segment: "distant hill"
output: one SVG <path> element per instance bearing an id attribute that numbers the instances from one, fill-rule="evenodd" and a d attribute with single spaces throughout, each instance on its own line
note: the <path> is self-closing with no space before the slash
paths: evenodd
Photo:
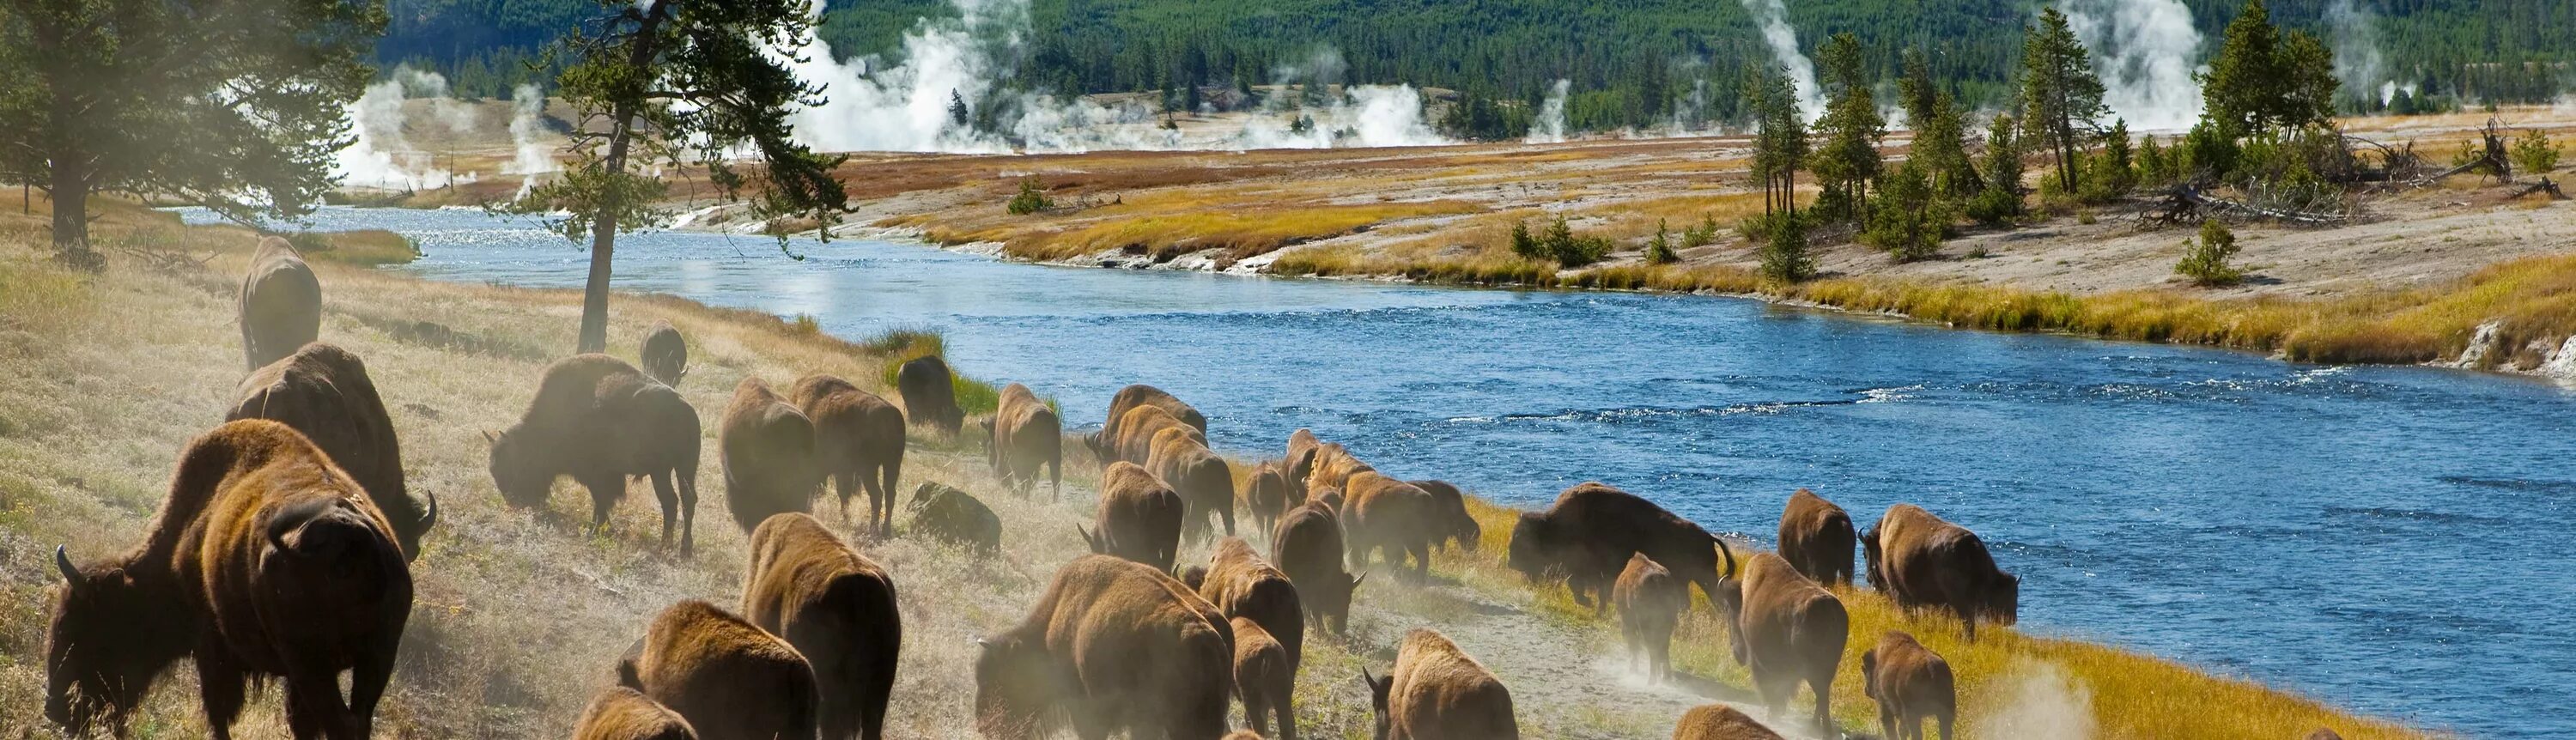
<path id="1" fill-rule="evenodd" d="M 1328 47 L 1347 63 L 1346 81 L 1437 86 L 1495 98 L 1537 101 L 1559 79 L 1570 80 L 1569 124 L 1585 130 L 1655 122 L 1698 92 L 1709 115 L 1731 118 L 1744 66 L 1772 58 L 1745 3 L 1715 0 L 1032 0 L 1016 84 L 1090 93 L 1267 83 L 1282 66 L 1302 65 Z M 2335 39 L 2337 17 L 2368 16 L 2384 80 L 2461 100 L 2546 101 L 2576 86 L 2576 3 L 2569 0 L 2273 0 L 2275 20 Z M 2037 5 L 2023 0 L 1801 0 L 1785 4 L 1800 47 L 1810 52 L 1831 33 L 1857 33 L 1891 76 L 1905 46 L 1925 47 L 1961 96 L 1975 105 L 2001 101 L 2019 54 L 2021 25 Z M 517 82 L 545 77 L 526 68 L 540 47 L 598 7 L 594 0 L 391 0 L 393 20 L 378 57 L 387 64 L 405 61 L 447 73 L 461 93 L 499 97 Z M 946 0 L 831 0 L 821 34 L 843 56 L 897 52 L 903 35 L 925 17 L 954 17 L 959 11 Z M 2243 0 L 2182 0 L 2208 51 Z M 2072 0 L 2069 9 L 2139 7 L 2140 0 Z M 987 7 L 1016 0 L 977 0 Z"/>

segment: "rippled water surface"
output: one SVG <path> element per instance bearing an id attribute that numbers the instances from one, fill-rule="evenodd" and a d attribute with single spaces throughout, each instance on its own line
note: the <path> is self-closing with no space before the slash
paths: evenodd
<path id="1" fill-rule="evenodd" d="M 2199 349 L 1956 331 L 1702 297 L 1467 290 L 1020 265 L 903 244 L 798 241 L 791 261 L 767 238 L 661 233 L 621 240 L 616 286 L 783 314 L 809 313 L 845 337 L 912 325 L 941 328 L 960 371 L 1059 397 L 1071 424 L 1096 425 L 1113 390 L 1131 381 L 1161 385 L 1209 413 L 1214 445 L 1246 454 L 1277 453 L 1289 431 L 1307 426 L 1398 476 L 1447 478 L 1502 502 L 1540 505 L 1571 484 L 1595 478 L 1640 493 L 1712 528 L 1769 540 L 1787 493 L 1810 486 L 1868 522 L 1895 501 L 1914 501 L 1979 531 L 2023 580 L 2023 629 L 2104 640 L 2255 678 L 2342 704 L 2476 737 L 2576 737 L 2576 586 L 2576 396 L 2541 382 L 2414 368 L 2322 368 Z M 429 256 L 406 269 L 435 279 L 578 287 L 587 255 L 527 222 L 501 222 L 473 212 L 331 210 L 316 216 L 320 228 L 390 228 L 419 238 Z"/>

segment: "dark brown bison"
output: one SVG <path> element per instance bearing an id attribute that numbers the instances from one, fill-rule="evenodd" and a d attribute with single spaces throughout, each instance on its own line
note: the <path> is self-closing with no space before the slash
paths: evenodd
<path id="1" fill-rule="evenodd" d="M 321 289 L 314 272 L 286 240 L 275 237 L 263 237 L 254 252 L 240 290 L 237 317 L 241 330 L 248 369 L 254 370 L 284 358 L 317 339 L 322 307 Z"/>
<path id="2" fill-rule="evenodd" d="M 956 402 L 953 375 L 948 365 L 939 356 L 925 356 L 906 362 L 898 368 L 897 389 L 903 401 L 905 417 L 912 423 L 928 425 L 953 437 L 963 425 L 963 412 Z"/>
<path id="3" fill-rule="evenodd" d="M 1246 480 L 1243 493 L 1243 503 L 1255 531 L 1266 533 L 1274 529 L 1278 519 L 1287 509 L 1303 503 L 1303 496 L 1291 486 L 1282 466 L 1276 462 L 1266 461 L 1258 464 Z"/>
<path id="4" fill-rule="evenodd" d="M 697 740 L 698 736 L 685 718 L 631 688 L 616 686 L 600 693 L 585 709 L 575 728 L 573 740 Z"/>
<path id="5" fill-rule="evenodd" d="M 1096 531 L 1081 533 L 1093 553 L 1122 557 L 1151 566 L 1158 571 L 1168 571 L 1176 558 L 1186 506 L 1179 495 L 1143 468 L 1129 462 L 1112 463 L 1103 473 L 1095 520 Z"/>
<path id="6" fill-rule="evenodd" d="M 1957 740 L 1952 728 L 1957 706 L 1952 672 L 1946 661 L 1906 633 L 1890 629 L 1875 646 L 1861 655 L 1865 695 L 1877 702 L 1884 740 L 1923 740 L 1922 721 L 1928 718 L 1937 721 L 1941 740 Z"/>
<path id="7" fill-rule="evenodd" d="M 1706 704 L 1688 710 L 1676 726 L 1671 740 L 1783 740 L 1782 736 L 1772 731 L 1738 710 L 1723 704 Z"/>
<path id="8" fill-rule="evenodd" d="M 1966 636 L 1973 641 L 1978 620 L 2009 626 L 2017 623 L 2018 577 L 2000 570 L 1980 538 L 1972 532 L 1913 505 L 1897 503 L 1862 538 L 1870 583 L 1904 609 L 1944 609 L 1962 621 Z"/>
<path id="9" fill-rule="evenodd" d="M 1643 552 L 1686 582 L 1698 584 L 1702 594 L 1715 604 L 1725 575 L 1732 572 L 1735 562 L 1725 544 L 1697 525 L 1633 494 L 1594 481 L 1567 488 L 1546 511 L 1521 513 L 1510 541 L 1508 563 L 1513 569 L 1533 579 L 1564 577 L 1578 602 L 1601 609 L 1608 591 L 1632 554 Z"/>
<path id="10" fill-rule="evenodd" d="M 814 740 L 817 736 L 818 689 L 815 674 L 804 657 L 790 644 L 755 625 L 712 604 L 695 599 L 679 602 L 661 612 L 617 668 L 619 684 L 637 691 L 683 716 L 703 740 Z"/>
<path id="11" fill-rule="evenodd" d="M 1184 535 L 1192 541 L 1204 541 L 1211 531 L 1208 519 L 1212 512 L 1220 519 L 1226 535 L 1234 535 L 1234 487 L 1231 468 L 1225 460 L 1208 449 L 1192 430 L 1182 427 L 1163 429 L 1156 435 L 1146 468 L 1180 494 L 1186 506 Z"/>
<path id="12" fill-rule="evenodd" d="M 1160 407 L 1144 406 L 1129 411 L 1122 423 L 1114 433 L 1095 433 L 1084 438 L 1096 458 L 1105 463 L 1119 461 L 1147 464 L 1150 458 L 1154 441 L 1163 430 L 1180 430 L 1204 444 L 1204 435 Z"/>
<path id="13" fill-rule="evenodd" d="M 645 333 L 639 349 L 639 365 L 649 376 L 662 383 L 676 388 L 688 369 L 688 350 L 685 340 L 676 328 L 666 321 L 656 321 Z"/>
<path id="14" fill-rule="evenodd" d="M 1248 617 L 1261 623 L 1266 633 L 1282 644 L 1287 652 L 1292 672 L 1301 660 L 1305 615 L 1299 591 L 1286 573 L 1262 557 L 1242 538 L 1226 537 L 1214 547 L 1205 575 L 1192 587 L 1228 617 Z"/>
<path id="15" fill-rule="evenodd" d="M 47 641 L 46 716 L 79 737 L 101 720 L 118 735 L 159 674 L 181 658 L 193 656 L 203 710 L 212 737 L 227 738 L 255 678 L 284 677 L 286 718 L 294 738 L 368 738 L 376 705 L 385 692 L 412 602 L 412 581 L 390 525 L 357 483 L 300 433 L 272 420 L 229 421 L 192 441 L 181 455 L 171 486 L 142 543 L 117 559 L 75 569 L 65 549 L 56 549 L 56 565 L 67 582 L 56 596 Z M 342 670 L 352 675 L 345 703 L 338 685 Z"/>
<path id="16" fill-rule="evenodd" d="M 996 413 L 982 422 L 988 437 L 987 456 L 990 467 L 1005 483 L 1023 491 L 1034 484 L 1040 466 L 1048 468 L 1053 500 L 1061 500 L 1062 428 L 1057 414 L 1024 385 L 1013 383 L 1002 390 Z"/>
<path id="17" fill-rule="evenodd" d="M 1229 620 L 1235 642 L 1233 673 L 1236 691 L 1248 721 L 1255 730 L 1267 732 L 1274 715 L 1284 740 L 1295 740 L 1295 724 L 1292 699 L 1296 672 L 1296 661 L 1291 651 L 1256 621 L 1248 617 L 1236 616 Z"/>
<path id="18" fill-rule="evenodd" d="M 782 513 L 808 513 L 824 473 L 817 460 L 816 430 L 812 420 L 755 376 L 741 380 L 720 422 L 718 438 L 728 509 L 736 522 L 747 534 L 770 517 Z"/>
<path id="19" fill-rule="evenodd" d="M 913 531 L 934 538 L 971 546 L 980 554 L 989 556 L 997 550 L 1000 543 L 1002 526 L 998 517 L 990 508 L 963 491 L 933 482 L 925 482 L 918 487 L 910 504 Z"/>
<path id="20" fill-rule="evenodd" d="M 1731 583 L 1737 592 L 1722 594 L 1721 604 L 1736 626 L 1731 646 L 1734 657 L 1748 668 L 1753 685 L 1774 717 L 1778 716 L 1803 681 L 1816 700 L 1813 718 L 1817 732 L 1831 729 L 1831 686 L 1848 637 L 1849 617 L 1839 599 L 1801 574 L 1775 553 L 1757 553 L 1746 558 L 1742 578 Z"/>
<path id="21" fill-rule="evenodd" d="M 860 389 L 840 377 L 816 373 L 797 380 L 789 397 L 814 427 L 815 461 L 823 478 L 832 482 L 838 497 L 844 522 L 848 521 L 848 506 L 854 497 L 864 492 L 868 501 L 867 526 L 880 533 L 890 532 L 899 476 L 905 453 L 905 422 L 902 413 L 879 396 Z"/>
<path id="22" fill-rule="evenodd" d="M 1338 517 L 1333 509 L 1318 502 L 1310 502 L 1290 510 L 1281 520 L 1273 534 L 1272 561 L 1294 584 L 1306 617 L 1318 627 L 1340 634 L 1347 633 L 1349 608 L 1356 588 L 1364 577 L 1354 578 L 1345 569 L 1345 543 Z"/>
<path id="23" fill-rule="evenodd" d="M 1519 737 L 1509 690 L 1489 671 L 1437 631 L 1418 628 L 1410 631 L 1399 647 L 1393 669 L 1384 677 L 1361 676 L 1371 689 L 1378 740 L 1499 740 Z"/>
<path id="24" fill-rule="evenodd" d="M 1371 471 L 1361 471 L 1350 477 L 1344 490 L 1347 499 L 1339 513 L 1353 570 L 1366 570 L 1371 564 L 1373 555 L 1381 555 L 1399 573 L 1405 570 L 1408 557 L 1417 564 L 1412 578 L 1419 583 L 1428 579 L 1431 551 L 1440 537 L 1433 522 L 1435 502 L 1430 494 L 1408 483 Z"/>
<path id="25" fill-rule="evenodd" d="M 1438 480 L 1418 480 L 1409 482 L 1433 497 L 1432 523 L 1435 532 L 1443 537 L 1435 545 L 1445 542 L 1454 543 L 1467 553 L 1478 551 L 1482 534 L 1481 526 L 1467 509 L 1463 491 L 1453 484 Z"/>
<path id="26" fill-rule="evenodd" d="M 604 528 L 610 508 L 625 494 L 628 476 L 650 477 L 663 515 L 662 543 L 668 547 L 677 529 L 682 554 L 691 552 L 701 431 L 696 412 L 675 392 L 619 360 L 605 355 L 585 354 L 558 361 L 545 371 L 536 397 L 519 423 L 497 435 L 489 433 L 492 477 L 505 502 L 518 507 L 543 507 L 555 478 L 568 475 L 590 492 L 594 503 L 593 531 Z"/>
<path id="27" fill-rule="evenodd" d="M 984 640 L 975 669 L 977 726 L 989 738 L 1020 738 L 1046 735 L 1052 721 L 1067 717 L 1080 738 L 1105 738 L 1122 730 L 1134 738 L 1213 739 L 1227 732 L 1227 706 L 1233 694 L 1234 640 L 1230 623 L 1212 606 L 1158 569 L 1116 558 L 1095 555 L 1082 557 L 1060 569 L 1022 624 Z"/>
<path id="28" fill-rule="evenodd" d="M 438 509 L 433 495 L 416 501 L 408 492 L 395 429 L 361 359 L 335 345 L 317 342 L 306 345 L 289 356 L 255 370 L 240 385 L 226 420 L 265 419 L 281 422 L 305 435 L 356 482 L 391 523 L 397 540 L 409 560 L 418 558 L 420 538 L 435 524 Z"/>
<path id="29" fill-rule="evenodd" d="M 1291 485 L 1301 492 L 1308 491 L 1307 481 L 1311 474 L 1322 443 L 1309 429 L 1300 428 L 1291 433 L 1286 448 L 1286 457 L 1282 459 L 1283 470 Z"/>
<path id="30" fill-rule="evenodd" d="M 1661 683 L 1670 673 L 1670 644 L 1680 616 L 1689 607 L 1689 586 L 1644 554 L 1633 555 L 1616 580 L 1611 599 L 1616 603 L 1624 637 L 1634 665 L 1642 661 L 1650 683 Z"/>
<path id="31" fill-rule="evenodd" d="M 790 643 L 811 665 L 820 697 L 817 716 L 822 740 L 853 738 L 881 739 L 903 635 L 894 584 L 884 569 L 843 542 L 809 515 L 791 513 L 777 515 L 760 525 L 750 537 L 750 559 L 742 600 L 742 617 Z"/>
<path id="32" fill-rule="evenodd" d="M 1148 406 L 1161 408 L 1175 418 L 1197 430 L 1202 436 L 1206 433 L 1207 423 L 1205 416 L 1191 405 L 1156 387 L 1135 383 L 1121 389 L 1114 395 L 1101 432 L 1106 438 L 1114 438 L 1127 413 L 1134 409 Z"/>
<path id="33" fill-rule="evenodd" d="M 1787 502 L 1778 529 L 1779 554 L 1803 575 L 1825 586 L 1850 585 L 1854 574 L 1854 553 L 1857 536 L 1851 518 L 1842 508 L 1802 487 L 1794 492 Z"/>

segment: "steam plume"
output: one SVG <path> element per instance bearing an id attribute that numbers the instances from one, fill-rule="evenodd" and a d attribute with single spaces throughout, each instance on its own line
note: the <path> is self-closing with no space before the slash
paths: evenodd
<path id="1" fill-rule="evenodd" d="M 1796 90 L 1801 117 L 1813 121 L 1822 115 L 1825 105 L 1812 61 L 1801 52 L 1794 29 L 1788 24 L 1783 0 L 1740 0 L 1752 15 L 1777 64 L 1787 69 Z"/>
<path id="2" fill-rule="evenodd" d="M 1527 143 L 1563 143 L 1566 139 L 1566 105 L 1570 87 L 1570 80 L 1558 79 L 1554 83 L 1525 139 Z"/>
<path id="3" fill-rule="evenodd" d="M 2126 118 L 2134 128 L 2149 130 L 2182 130 L 2196 122 L 2203 106 L 2192 60 L 2203 39 L 2192 23 L 2190 13 L 2180 0 L 2067 0 L 2061 5 L 2073 30 L 2089 50 L 2106 89 L 2105 101 L 2115 115 Z"/>

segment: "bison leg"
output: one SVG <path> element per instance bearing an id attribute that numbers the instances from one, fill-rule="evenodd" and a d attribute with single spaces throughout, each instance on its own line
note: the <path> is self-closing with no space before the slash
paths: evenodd
<path id="1" fill-rule="evenodd" d="M 1834 677 L 1829 666 L 1821 676 L 1810 676 L 1806 681 L 1814 697 L 1814 722 L 1818 733 L 1832 733 L 1830 686 Z M 1794 693 L 1794 684 L 1788 688 Z"/>
<path id="2" fill-rule="evenodd" d="M 196 669 L 200 684 L 201 704 L 211 737 L 217 740 L 228 740 L 231 735 L 230 728 L 237 721 L 245 702 L 245 674 L 230 659 L 221 645 L 210 648 L 201 647 L 197 652 Z"/>
<path id="3" fill-rule="evenodd" d="M 1062 458 L 1060 450 L 1049 462 L 1050 478 L 1053 502 L 1061 502 L 1061 472 Z"/>
<path id="4" fill-rule="evenodd" d="M 1879 718 L 1882 731 L 1881 736 L 1886 740 L 1909 740 L 1909 734 L 1900 733 L 1897 715 L 1886 702 L 1881 702 L 1879 709 Z"/>
<path id="5" fill-rule="evenodd" d="M 404 620 L 396 619 L 389 624 L 389 634 L 395 637 L 380 638 L 372 653 L 360 656 L 351 669 L 349 708 L 358 738 L 372 737 L 372 717 L 393 673 L 398 643 L 396 639 L 401 633 L 401 625 Z"/>
<path id="6" fill-rule="evenodd" d="M 899 479 L 902 462 L 898 446 L 898 454 L 884 464 L 881 469 L 882 481 L 877 487 L 875 501 L 879 519 L 878 526 L 880 534 L 890 535 L 892 512 L 895 507 L 895 496 L 898 489 Z"/>
<path id="7" fill-rule="evenodd" d="M 358 720 L 343 703 L 339 691 L 336 671 L 302 669 L 292 671 L 285 681 L 284 703 L 292 736 L 300 740 L 319 737 L 331 740 L 359 740 L 365 736 Z"/>
<path id="8" fill-rule="evenodd" d="M 674 469 L 673 475 L 678 493 L 681 524 L 681 554 L 685 557 L 691 554 L 693 550 L 694 513 L 698 499 L 696 484 L 697 471 L 694 462 Z"/>
<path id="9" fill-rule="evenodd" d="M 1261 690 L 1253 687 L 1238 685 L 1237 690 L 1239 694 L 1247 722 L 1255 733 L 1264 736 L 1269 734 L 1269 706 Z"/>
<path id="10" fill-rule="evenodd" d="M 662 547 L 667 548 L 671 546 L 679 510 L 679 496 L 675 487 L 672 474 L 668 471 L 653 473 L 650 477 L 660 509 L 662 529 L 659 542 Z"/>

